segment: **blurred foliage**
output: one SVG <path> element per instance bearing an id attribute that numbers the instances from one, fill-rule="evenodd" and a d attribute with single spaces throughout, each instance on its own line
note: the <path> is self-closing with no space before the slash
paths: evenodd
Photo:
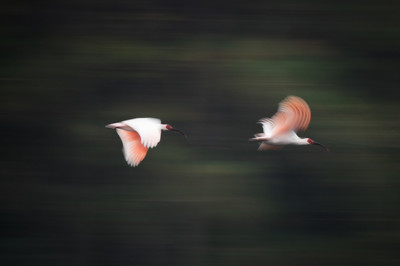
<path id="1" fill-rule="evenodd" d="M 396 1 L 254 1 L 112 1 L 3 1 L 0 5 L 1 28 L 0 56 L 1 110 L 3 141 L 1 165 L 1 265 L 349 265 L 399 265 L 400 259 L 396 245 L 400 241 L 399 183 L 399 114 L 397 93 L 399 81 L 400 32 L 399 7 Z M 280 100 L 291 94 L 303 97 L 309 104 L 314 114 L 309 129 L 300 135 L 314 138 L 331 148 L 330 154 L 314 147 L 286 147 L 281 151 L 257 152 L 257 144 L 246 141 L 262 128 L 256 123 L 259 118 L 273 115 Z M 158 117 L 190 134 L 189 142 L 175 134 L 163 133 L 162 141 L 137 168 L 129 168 L 124 161 L 118 136 L 103 125 L 135 117 Z"/>

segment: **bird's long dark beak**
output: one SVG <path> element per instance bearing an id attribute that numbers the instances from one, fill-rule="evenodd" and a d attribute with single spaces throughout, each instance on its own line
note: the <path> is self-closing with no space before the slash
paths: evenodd
<path id="1" fill-rule="evenodd" d="M 329 152 L 329 149 L 324 145 L 318 142 L 314 141 L 312 144 L 314 145 L 318 145 L 325 149 L 325 150 Z"/>
<path id="2" fill-rule="evenodd" d="M 179 133 L 185 137 L 187 140 L 188 138 L 188 137 L 184 132 L 180 130 L 175 128 L 171 128 L 170 131 L 174 131 Z"/>

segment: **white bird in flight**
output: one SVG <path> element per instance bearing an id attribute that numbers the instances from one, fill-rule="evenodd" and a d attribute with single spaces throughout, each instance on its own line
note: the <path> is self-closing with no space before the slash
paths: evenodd
<path id="1" fill-rule="evenodd" d="M 279 148 L 283 145 L 287 145 L 291 144 L 298 145 L 319 145 L 327 151 L 330 151 L 326 146 L 309 138 L 301 138 L 295 133 L 298 131 L 305 131 L 310 123 L 311 113 L 309 106 L 302 98 L 294 96 L 287 96 L 279 105 L 278 112 L 271 118 L 264 118 L 259 121 L 262 125 L 264 133 L 255 134 L 255 137 L 250 139 L 252 141 L 260 141 L 259 151 L 260 150 Z"/>
<path id="2" fill-rule="evenodd" d="M 161 136 L 161 130 L 175 131 L 181 134 L 187 138 L 186 134 L 168 124 L 161 124 L 161 120 L 154 118 L 136 118 L 134 119 L 126 120 L 121 122 L 113 123 L 106 126 L 106 127 L 115 129 L 121 139 L 123 146 L 123 152 L 125 159 L 129 165 L 135 167 L 144 159 L 149 148 L 153 148 L 160 142 Z"/>

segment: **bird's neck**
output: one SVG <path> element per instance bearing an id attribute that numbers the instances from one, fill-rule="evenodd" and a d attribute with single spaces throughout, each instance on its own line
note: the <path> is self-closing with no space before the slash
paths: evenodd
<path id="1" fill-rule="evenodd" d="M 300 138 L 297 140 L 297 144 L 300 145 L 309 145 L 308 138 Z"/>
<path id="2" fill-rule="evenodd" d="M 162 130 L 169 130 L 167 128 L 167 124 L 160 124 L 161 131 Z"/>

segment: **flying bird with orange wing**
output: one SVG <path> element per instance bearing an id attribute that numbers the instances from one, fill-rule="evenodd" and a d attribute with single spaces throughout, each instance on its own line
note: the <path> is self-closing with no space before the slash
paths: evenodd
<path id="1" fill-rule="evenodd" d="M 186 134 L 168 124 L 161 124 L 161 120 L 154 118 L 137 118 L 133 119 L 127 120 L 121 122 L 113 123 L 105 127 L 115 129 L 121 140 L 123 145 L 123 152 L 125 159 L 129 165 L 134 167 L 138 165 L 145 157 L 149 148 L 153 148 L 160 142 L 161 136 L 161 131 L 164 130 L 176 132 L 181 134 L 187 138 Z"/>
<path id="2" fill-rule="evenodd" d="M 259 121 L 262 125 L 263 129 L 263 133 L 259 133 L 255 134 L 255 137 L 250 139 L 252 141 L 257 141 L 261 142 L 258 150 L 275 149 L 280 147 L 283 145 L 319 145 L 327 151 L 330 151 L 327 147 L 320 143 L 309 138 L 300 138 L 297 134 L 298 131 L 305 131 L 310 123 L 311 117 L 311 112 L 309 106 L 302 98 L 294 96 L 287 96 L 279 105 L 278 112 L 270 118 L 264 118 Z"/>

